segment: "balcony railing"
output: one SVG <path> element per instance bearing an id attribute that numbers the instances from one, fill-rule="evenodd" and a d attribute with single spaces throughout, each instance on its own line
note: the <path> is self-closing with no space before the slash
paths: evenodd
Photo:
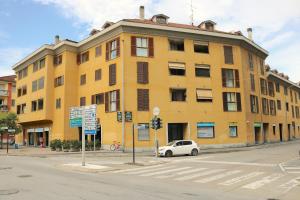
<path id="1" fill-rule="evenodd" d="M 8 112 L 8 106 L 6 105 L 0 105 L 0 112 Z"/>
<path id="2" fill-rule="evenodd" d="M 8 96 L 8 90 L 0 90 L 0 96 Z"/>

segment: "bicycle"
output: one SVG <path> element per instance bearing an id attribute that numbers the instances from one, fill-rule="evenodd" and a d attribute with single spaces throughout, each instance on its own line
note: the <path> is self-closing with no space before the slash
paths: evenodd
<path id="1" fill-rule="evenodd" d="M 112 145 L 110 146 L 110 150 L 113 151 L 117 151 L 121 149 L 121 147 L 120 142 L 114 141 Z"/>

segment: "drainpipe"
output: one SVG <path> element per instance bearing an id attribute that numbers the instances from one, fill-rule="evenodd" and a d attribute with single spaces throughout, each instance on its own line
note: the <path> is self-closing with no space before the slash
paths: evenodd
<path id="1" fill-rule="evenodd" d="M 125 58 L 124 51 L 124 39 L 122 40 L 121 57 L 122 58 L 121 61 L 122 74 L 122 78 L 121 95 L 121 101 L 122 123 L 122 142 L 123 152 L 125 152 L 125 85 L 124 87 L 125 81 L 124 58 Z"/>

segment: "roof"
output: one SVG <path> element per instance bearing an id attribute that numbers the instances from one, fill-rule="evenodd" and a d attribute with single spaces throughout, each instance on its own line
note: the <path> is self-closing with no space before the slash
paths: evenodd
<path id="1" fill-rule="evenodd" d="M 0 77 L 0 81 L 11 82 L 15 83 L 13 82 L 15 82 L 16 75 L 11 75 L 9 76 L 4 76 Z"/>
<path id="2" fill-rule="evenodd" d="M 290 84 L 289 85 L 294 87 L 300 89 L 300 87 L 299 83 L 296 83 L 289 80 L 283 77 L 278 74 L 275 73 L 271 71 L 269 71 L 267 75 L 269 76 L 273 76 L 273 77 L 278 79 L 286 83 L 286 84 Z"/>

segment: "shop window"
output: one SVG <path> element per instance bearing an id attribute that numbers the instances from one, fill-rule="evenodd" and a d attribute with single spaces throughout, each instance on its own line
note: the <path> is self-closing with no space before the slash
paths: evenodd
<path id="1" fill-rule="evenodd" d="M 200 138 L 214 138 L 215 133 L 214 132 L 214 123 L 210 122 L 199 122 L 201 123 L 197 123 L 197 137 Z"/>

